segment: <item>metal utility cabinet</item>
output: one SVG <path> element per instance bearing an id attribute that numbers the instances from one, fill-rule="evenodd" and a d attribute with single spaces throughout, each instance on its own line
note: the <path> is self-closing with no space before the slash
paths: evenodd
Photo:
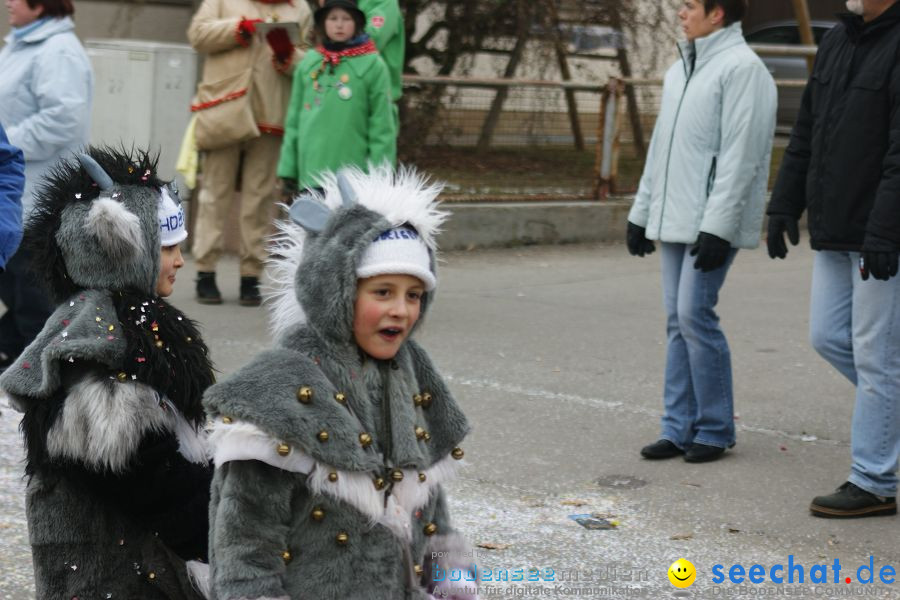
<path id="1" fill-rule="evenodd" d="M 91 143 L 143 148 L 160 153 L 159 174 L 162 179 L 175 179 L 175 165 L 184 133 L 191 115 L 190 106 L 196 85 L 197 55 L 189 45 L 135 40 L 89 39 L 84 42 L 95 73 L 95 88 L 91 128 Z"/>

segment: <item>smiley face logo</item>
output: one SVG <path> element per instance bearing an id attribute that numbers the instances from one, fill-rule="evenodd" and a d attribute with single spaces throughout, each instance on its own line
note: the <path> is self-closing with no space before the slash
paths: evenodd
<path id="1" fill-rule="evenodd" d="M 667 574 L 672 585 L 678 588 L 686 588 L 692 585 L 696 578 L 696 570 L 693 564 L 684 558 L 681 558 L 670 565 Z"/>

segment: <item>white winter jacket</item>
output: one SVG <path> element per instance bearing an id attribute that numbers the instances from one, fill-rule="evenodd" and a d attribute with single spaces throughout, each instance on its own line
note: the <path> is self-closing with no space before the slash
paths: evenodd
<path id="1" fill-rule="evenodd" d="M 26 178 L 25 191 L 22 198 L 23 216 L 27 216 L 33 203 L 32 193 L 41 176 L 60 159 L 68 156 L 88 142 L 93 86 L 92 69 L 86 53 L 74 32 L 74 23 L 70 17 L 52 18 L 17 40 L 12 32 L 5 39 L 6 44 L 0 51 L 0 120 L 6 130 L 10 143 L 23 150 L 26 163 L 25 174 Z"/>
<path id="2" fill-rule="evenodd" d="M 740 23 L 735 23 L 703 38 L 678 44 L 682 58 L 667 71 L 664 81 L 661 111 L 655 126 L 643 174 L 628 220 L 646 228 L 646 238 L 667 242 L 693 244 L 702 230 L 729 241 L 734 248 L 754 248 L 759 244 L 774 132 L 777 97 L 774 81 L 762 62 L 744 41 Z"/>

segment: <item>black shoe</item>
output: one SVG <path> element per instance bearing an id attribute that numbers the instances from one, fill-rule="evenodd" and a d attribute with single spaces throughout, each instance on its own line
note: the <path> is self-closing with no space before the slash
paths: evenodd
<path id="1" fill-rule="evenodd" d="M 829 495 L 815 497 L 810 506 L 810 510 L 814 516 L 826 518 L 847 518 L 888 515 L 895 515 L 897 511 L 895 497 L 881 497 L 862 489 L 850 482 L 845 482 L 836 492 Z"/>
<path id="2" fill-rule="evenodd" d="M 721 447 L 707 445 L 694 442 L 685 454 L 684 460 L 687 462 L 696 463 L 710 462 L 719 459 L 724 453 L 726 449 Z"/>
<path id="3" fill-rule="evenodd" d="M 684 454 L 684 451 L 679 448 L 669 440 L 661 439 L 656 442 L 642 448 L 640 452 L 643 457 L 651 460 L 672 458 Z"/>
<path id="4" fill-rule="evenodd" d="M 201 271 L 197 273 L 196 286 L 196 300 L 202 304 L 222 304 L 222 297 L 215 280 L 215 272 L 203 272 Z"/>
<path id="5" fill-rule="evenodd" d="M 240 298 L 239 303 L 244 306 L 259 306 L 261 303 L 261 296 L 259 290 L 259 281 L 257 277 L 247 276 L 242 276 L 240 284 Z"/>

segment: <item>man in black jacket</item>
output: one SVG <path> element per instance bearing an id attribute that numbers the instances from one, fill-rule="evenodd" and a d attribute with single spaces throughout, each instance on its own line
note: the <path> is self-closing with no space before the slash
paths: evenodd
<path id="1" fill-rule="evenodd" d="M 900 2 L 896 0 L 848 0 L 849 13 L 840 15 L 841 22 L 823 38 L 769 206 L 768 249 L 771 258 L 785 258 L 784 232 L 795 246 L 799 240 L 797 220 L 806 208 L 812 249 L 817 251 L 814 260 L 810 315 L 811 342 L 816 350 L 857 387 L 851 434 L 852 467 L 848 480 L 833 494 L 816 497 L 809 508 L 816 517 L 858 517 L 896 514 L 897 471 L 900 454 L 900 280 L 897 276 L 900 245 Z"/>

